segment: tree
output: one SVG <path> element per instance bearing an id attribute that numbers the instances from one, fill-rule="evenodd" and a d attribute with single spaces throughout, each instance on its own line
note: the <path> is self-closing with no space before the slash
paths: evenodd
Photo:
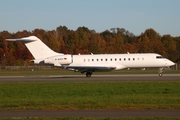
<path id="1" fill-rule="evenodd" d="M 0 54 L 1 62 L 5 53 L 6 59 L 6 65 L 24 65 L 24 61 L 28 61 L 33 58 L 28 49 L 24 46 L 22 42 L 8 42 L 4 39 L 11 38 L 17 38 L 26 37 L 31 35 L 35 35 L 40 39 L 48 46 L 52 49 L 57 52 L 68 54 L 76 54 L 80 53 L 82 54 L 97 53 L 101 54 L 112 53 L 128 53 L 126 52 L 135 53 L 145 53 L 149 52 L 154 53 L 158 53 L 174 61 L 177 61 L 179 55 L 180 58 L 180 37 L 173 37 L 169 35 L 164 35 L 161 37 L 156 31 L 151 28 L 144 31 L 140 36 L 136 36 L 123 28 L 112 28 L 109 30 L 105 30 L 104 32 L 98 33 L 94 30 L 90 30 L 86 27 L 80 27 L 75 30 L 70 30 L 65 26 L 59 26 L 54 30 L 48 31 L 41 29 L 34 29 L 33 31 L 29 31 L 23 30 L 16 33 L 9 33 L 8 31 L 4 31 L 0 32 Z"/>
<path id="2" fill-rule="evenodd" d="M 137 50 L 136 45 L 128 43 L 127 43 L 123 45 L 122 44 L 120 51 L 121 49 L 121 53 L 128 53 L 126 52 L 133 53 L 137 53 L 138 52 L 138 48 Z"/>
<path id="3" fill-rule="evenodd" d="M 161 36 L 156 32 L 152 29 L 147 29 L 145 32 L 140 35 L 137 39 L 136 45 L 138 49 L 138 52 L 143 53 L 158 53 L 164 55 L 165 55 L 165 48 L 162 43 L 161 40 Z"/>
<path id="4" fill-rule="evenodd" d="M 166 53 L 166 57 L 172 60 L 172 61 L 176 61 L 177 57 L 176 53 L 177 55 L 176 43 L 174 39 L 169 35 L 164 35 L 161 40 L 164 45 L 166 49 L 165 48 Z"/>

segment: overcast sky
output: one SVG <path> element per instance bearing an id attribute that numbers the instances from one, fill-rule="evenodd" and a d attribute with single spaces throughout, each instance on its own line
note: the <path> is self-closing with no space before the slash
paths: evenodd
<path id="1" fill-rule="evenodd" d="M 135 35 L 139 35 L 147 29 L 152 28 L 161 35 L 168 34 L 174 36 L 180 36 L 180 0 L 0 0 L 0 31 L 4 31 L 15 32 L 25 30 L 31 31 L 37 28 L 40 28 L 46 30 L 55 30 L 59 26 L 65 26 L 70 29 L 75 30 L 79 27 L 84 26 L 88 28 L 97 32 L 102 32 L 108 29 L 113 28 L 124 28 L 129 31 L 135 34 Z"/>

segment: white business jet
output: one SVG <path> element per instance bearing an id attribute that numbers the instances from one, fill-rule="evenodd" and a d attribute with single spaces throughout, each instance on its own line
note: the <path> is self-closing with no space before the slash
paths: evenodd
<path id="1" fill-rule="evenodd" d="M 36 64 L 50 64 L 59 67 L 63 67 L 63 68 L 77 72 L 86 73 L 86 77 L 91 77 L 92 73 L 98 71 L 108 71 L 119 70 L 127 68 L 142 68 L 155 67 L 159 68 L 159 76 L 162 76 L 163 68 L 171 66 L 175 65 L 174 64 L 173 62 L 156 53 L 146 53 L 128 54 L 130 53 L 124 54 L 94 54 L 84 55 L 78 54 L 80 55 L 74 55 L 59 53 L 55 52 L 52 50 L 47 46 L 39 39 L 35 36 L 29 36 L 31 37 L 27 37 L 15 39 L 5 39 L 8 41 L 22 41 L 26 46 L 29 50 L 35 59 L 30 61 Z"/>

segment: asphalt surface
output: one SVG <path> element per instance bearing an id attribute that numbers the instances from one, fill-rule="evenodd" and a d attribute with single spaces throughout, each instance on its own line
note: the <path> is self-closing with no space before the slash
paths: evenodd
<path id="1" fill-rule="evenodd" d="M 93 76 L 88 78 L 84 76 L 86 75 L 66 75 L 48 76 L 0 76 L 0 82 L 113 82 L 130 81 L 180 81 L 180 74 L 165 74 L 161 77 L 158 76 L 158 74 L 140 74 L 134 75 L 130 74 L 132 75 L 91 75 Z"/>
<path id="2" fill-rule="evenodd" d="M 0 111 L 0 118 L 22 118 L 26 117 L 51 118 L 58 118 L 73 117 L 96 118 L 116 118 L 133 117 L 140 117 L 144 118 L 153 117 L 161 117 L 176 118 L 180 118 L 180 110 L 76 110 L 72 111 L 73 110 L 69 111 Z"/>
<path id="3" fill-rule="evenodd" d="M 75 110 L 55 111 L 51 110 L 47 111 L 37 110 L 17 111 L 9 111 L 5 110 L 5 111 L 1 110 L 0 113 L 0 118 L 21 118 L 28 117 L 53 118 L 57 117 L 61 118 L 68 117 L 75 117 L 96 118 L 114 118 L 135 117 L 161 117 L 176 118 L 180 118 L 180 110 Z M 180 74 L 164 74 L 163 77 L 160 77 L 156 74 L 145 74 L 147 75 L 141 74 L 137 74 L 139 75 L 93 75 L 92 77 L 88 78 L 87 78 L 83 75 L 78 75 L 48 76 L 1 76 L 0 78 L 0 82 L 116 82 L 133 81 L 131 82 L 145 81 L 149 82 L 150 81 L 170 81 L 168 82 L 175 81 L 180 81 Z"/>

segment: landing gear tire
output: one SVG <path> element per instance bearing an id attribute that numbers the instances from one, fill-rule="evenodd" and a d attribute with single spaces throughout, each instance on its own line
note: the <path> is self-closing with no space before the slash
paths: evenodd
<path id="1" fill-rule="evenodd" d="M 86 77 L 91 77 L 92 73 L 93 72 L 86 72 Z"/>
<path id="2" fill-rule="evenodd" d="M 163 68 L 159 68 L 158 75 L 159 73 L 159 77 L 162 77 L 163 73 Z"/>
<path id="3" fill-rule="evenodd" d="M 161 73 L 159 73 L 159 77 L 162 77 L 163 74 Z"/>

